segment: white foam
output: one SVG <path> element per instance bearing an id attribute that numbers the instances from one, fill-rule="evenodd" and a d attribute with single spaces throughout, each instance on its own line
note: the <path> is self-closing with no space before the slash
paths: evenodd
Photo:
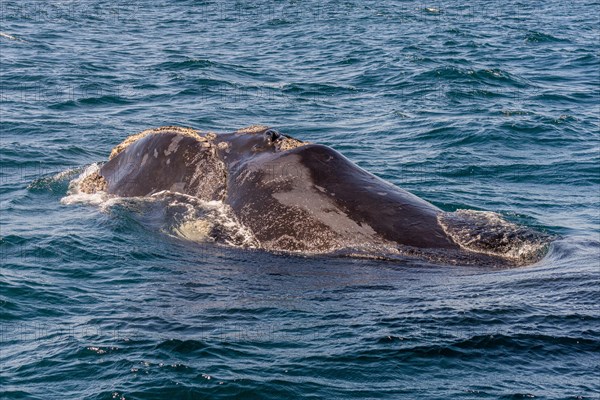
<path id="1" fill-rule="evenodd" d="M 215 241 L 238 247 L 255 248 L 259 245 L 251 230 L 240 223 L 229 206 L 220 201 L 205 201 L 196 197 L 166 190 L 144 197 L 125 198 L 109 194 L 101 191 L 91 194 L 85 193 L 80 190 L 80 183 L 89 175 L 99 172 L 101 164 L 96 163 L 88 166 L 75 178 L 69 184 L 69 188 L 66 196 L 61 199 L 61 204 L 67 205 L 80 204 L 87 204 L 99 207 L 102 212 L 108 212 L 113 207 L 120 204 L 133 202 L 141 205 L 156 204 L 160 207 L 164 207 L 165 220 L 161 221 L 163 233 L 183 239 L 198 242 Z M 75 171 L 67 170 L 56 175 L 56 179 L 64 178 Z"/>
<path id="2" fill-rule="evenodd" d="M 88 176 L 100 170 L 100 163 L 93 163 L 85 168 L 82 173 L 72 180 L 70 181 L 67 195 L 60 200 L 61 204 L 68 205 L 77 204 L 79 203 L 97 205 L 102 205 L 111 199 L 111 196 L 104 192 L 99 192 L 91 194 L 81 192 L 79 186 L 82 180 Z M 75 170 L 72 169 L 61 172 L 55 175 L 52 179 L 60 180 L 72 173 Z"/>
<path id="3" fill-rule="evenodd" d="M 171 234 L 188 240 L 200 242 L 210 240 L 221 241 L 232 246 L 250 248 L 256 248 L 260 245 L 250 229 L 241 224 L 230 207 L 221 201 L 205 201 L 193 196 L 167 191 L 162 191 L 152 195 L 150 198 L 168 200 L 167 206 L 172 207 L 184 206 L 187 210 L 183 216 L 182 222 L 173 227 Z"/>
<path id="4" fill-rule="evenodd" d="M 4 32 L 0 32 L 0 37 L 2 37 L 11 40 L 16 41 L 25 42 L 25 40 L 18 38 L 12 35 L 8 34 Z"/>

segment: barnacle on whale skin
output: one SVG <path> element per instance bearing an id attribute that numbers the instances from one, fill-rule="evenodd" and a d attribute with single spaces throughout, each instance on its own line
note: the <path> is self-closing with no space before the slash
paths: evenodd
<path id="1" fill-rule="evenodd" d="M 84 193 L 91 194 L 96 193 L 102 191 L 107 191 L 108 183 L 105 178 L 101 176 L 98 172 L 94 172 L 89 175 L 85 177 L 79 182 L 78 187 L 79 191 Z"/>
<path id="2" fill-rule="evenodd" d="M 177 126 L 165 126 L 157 128 L 149 129 L 129 136 L 122 142 L 113 148 L 108 159 L 111 160 L 132 144 L 146 136 L 153 134 L 176 133 L 180 135 L 191 137 L 203 142 L 214 139 L 215 135 L 208 133 L 205 137 L 200 135 L 198 130 L 195 129 Z"/>

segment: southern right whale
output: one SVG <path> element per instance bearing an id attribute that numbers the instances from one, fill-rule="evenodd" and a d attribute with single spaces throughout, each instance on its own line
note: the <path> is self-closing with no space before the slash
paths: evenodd
<path id="1" fill-rule="evenodd" d="M 383 258 L 414 257 L 436 262 L 458 264 L 520 265 L 534 262 L 542 257 L 549 237 L 533 230 L 510 223 L 497 214 L 467 210 L 446 213 L 432 204 L 364 170 L 330 147 L 301 141 L 264 126 L 253 126 L 222 134 L 201 134 L 194 129 L 171 126 L 147 130 L 128 138 L 113 149 L 109 160 L 98 171 L 79 182 L 80 191 L 89 193 L 100 191 L 123 197 L 148 196 L 165 191 L 184 194 L 206 201 L 221 201 L 230 208 L 238 221 L 251 232 L 258 247 L 269 251 L 311 254 L 340 254 L 353 256 Z"/>

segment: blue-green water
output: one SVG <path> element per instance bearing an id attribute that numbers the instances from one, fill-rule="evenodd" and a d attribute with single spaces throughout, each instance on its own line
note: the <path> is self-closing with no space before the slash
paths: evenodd
<path id="1" fill-rule="evenodd" d="M 1 2 L 0 290 L 0 397 L 9 399 L 266 398 L 597 398 L 600 394 L 600 225 L 600 4 L 596 1 L 474 1 L 461 6 L 449 1 L 243 2 L 160 1 L 124 4 L 105 1 Z M 189 241 L 168 233 L 174 211 L 159 202 L 149 204 L 136 200 L 102 203 L 66 201 L 68 183 L 88 165 L 106 159 L 111 149 L 128 135 L 153 126 L 180 125 L 223 132 L 257 123 L 266 124 L 299 138 L 330 145 L 362 167 L 449 211 L 466 208 L 499 212 L 508 219 L 557 235 L 546 257 L 535 265 L 513 269 L 420 265 L 330 257 L 294 257 Z"/>

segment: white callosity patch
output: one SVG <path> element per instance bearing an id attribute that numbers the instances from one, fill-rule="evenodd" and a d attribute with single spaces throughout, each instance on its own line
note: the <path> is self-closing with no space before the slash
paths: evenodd
<path id="1" fill-rule="evenodd" d="M 164 152 L 164 155 L 167 156 L 177 151 L 179 147 L 179 143 L 184 137 L 180 135 L 178 135 L 173 137 L 169 146 Z"/>
<path id="2" fill-rule="evenodd" d="M 458 245 L 467 250 L 505 258 L 521 263 L 536 261 L 542 257 L 551 239 L 546 235 L 507 221 L 498 213 L 469 210 L 458 210 L 454 212 L 439 213 L 438 221 L 444 230 Z"/>
<path id="3" fill-rule="evenodd" d="M 139 140 L 149 135 L 167 133 L 174 133 L 193 138 L 201 142 L 205 142 L 209 136 L 209 134 L 205 135 L 206 137 L 200 136 L 198 131 L 194 130 L 194 129 L 176 126 L 164 126 L 162 127 L 145 130 L 136 134 L 128 136 L 125 140 L 113 148 L 109 157 L 109 160 L 115 157 L 129 146 Z"/>
<path id="4" fill-rule="evenodd" d="M 252 125 L 237 130 L 236 133 L 242 134 L 243 133 L 251 133 L 249 134 L 255 133 L 259 133 L 269 128 L 268 126 L 260 125 Z"/>

